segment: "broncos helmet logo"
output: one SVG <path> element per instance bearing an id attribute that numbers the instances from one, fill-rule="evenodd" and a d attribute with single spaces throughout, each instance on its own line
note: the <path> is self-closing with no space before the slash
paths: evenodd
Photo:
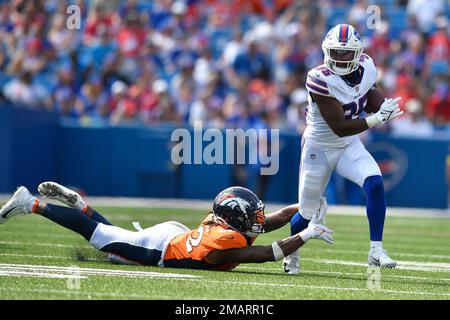
<path id="1" fill-rule="evenodd" d="M 232 197 L 224 200 L 218 205 L 223 206 L 228 206 L 232 209 L 236 208 L 236 206 L 239 206 L 241 212 L 242 212 L 247 215 L 247 208 L 251 206 L 250 205 L 248 202 L 241 198 L 237 197 Z"/>

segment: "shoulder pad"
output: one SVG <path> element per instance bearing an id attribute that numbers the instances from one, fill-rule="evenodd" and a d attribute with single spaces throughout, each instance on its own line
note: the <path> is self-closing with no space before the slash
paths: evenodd
<path id="1" fill-rule="evenodd" d="M 364 53 L 363 53 L 360 58 L 360 64 L 365 68 L 366 72 L 366 76 L 368 77 L 368 81 L 372 83 L 373 85 L 377 80 L 378 76 L 378 72 L 374 62 L 372 58 L 368 55 Z"/>
<path id="2" fill-rule="evenodd" d="M 308 73 L 306 81 L 306 87 L 308 91 L 317 94 L 325 96 L 331 96 L 326 79 L 329 76 L 331 76 L 331 73 L 324 65 L 310 70 Z"/>

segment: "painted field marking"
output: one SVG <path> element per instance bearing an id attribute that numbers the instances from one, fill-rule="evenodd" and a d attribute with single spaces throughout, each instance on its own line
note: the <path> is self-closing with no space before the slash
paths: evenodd
<path id="1" fill-rule="evenodd" d="M 69 248 L 78 248 L 80 244 L 59 244 L 40 242 L 29 242 L 7 241 L 0 241 L 0 246 L 1 244 L 8 245 L 17 245 L 21 246 L 25 245 L 36 246 L 48 247 Z M 399 256 L 412 257 L 423 258 L 446 259 L 450 260 L 450 255 L 432 254 L 424 254 L 406 253 L 396 252 L 395 255 Z M 320 251 L 340 253 L 368 254 L 367 252 L 362 250 L 361 251 L 355 250 L 331 249 L 314 248 L 314 250 Z M 86 245 L 83 245 L 82 248 L 92 248 L 86 241 Z"/>
<path id="2" fill-rule="evenodd" d="M 143 277 L 147 278 L 151 277 L 158 278 L 198 278 L 198 276 L 183 274 L 157 272 L 143 271 L 133 271 L 109 269 L 85 268 L 62 267 L 56 266 L 34 265 L 10 264 L 0 264 L 0 272 L 13 272 L 11 271 L 27 273 L 31 275 L 37 271 L 44 273 L 55 274 L 71 274 L 75 271 L 82 276 L 111 276 L 134 277 Z"/>
<path id="3" fill-rule="evenodd" d="M 413 270 L 418 271 L 441 272 L 450 272 L 450 264 L 444 263 L 423 262 L 417 261 L 398 261 L 396 269 Z M 356 261 L 341 260 L 325 259 L 303 259 L 309 261 L 320 263 L 331 264 L 346 265 L 366 267 L 367 269 L 367 263 L 364 263 Z"/>
<path id="4" fill-rule="evenodd" d="M 293 287 L 301 289 L 333 290 L 336 291 L 368 291 L 372 293 L 385 293 L 404 294 L 430 296 L 450 296 L 450 294 L 442 293 L 417 292 L 411 291 L 389 290 L 382 289 L 374 291 L 372 290 L 361 288 L 351 288 L 335 287 L 319 286 L 305 285 L 283 284 L 270 283 L 248 282 L 242 282 L 205 280 L 206 282 L 219 283 L 224 283 L 236 285 L 251 285 Z M 0 287 L 0 291 L 8 292 L 9 291 L 30 292 L 41 293 L 58 293 L 70 295 L 82 295 L 89 298 L 92 296 L 104 296 L 126 298 L 153 298 L 150 291 L 149 295 L 130 293 L 131 292 L 123 293 L 97 292 L 78 290 L 68 290 L 46 289 L 34 289 L 4 288 Z M 195 279 L 185 279 L 179 278 L 171 280 L 190 281 L 200 281 Z M 162 299 L 166 298 L 174 298 L 172 297 L 165 297 L 159 296 L 157 297 Z"/>
<path id="5" fill-rule="evenodd" d="M 66 248 L 74 248 L 77 246 L 73 244 L 72 245 L 66 244 L 45 243 L 41 242 L 29 242 L 9 241 L 0 241 L 0 246 L 1 244 L 8 245 L 16 245 L 21 246 L 25 245 L 34 246 L 53 247 Z M 85 246 L 88 247 L 90 246 Z"/>
<path id="6" fill-rule="evenodd" d="M 354 280 L 361 280 L 359 279 L 367 280 L 367 273 L 355 272 L 339 272 L 339 271 L 307 270 L 302 269 L 299 274 L 323 275 L 327 275 L 327 274 L 331 275 L 342 276 L 354 276 L 359 278 Z M 428 277 L 413 276 L 395 275 L 391 275 L 383 274 L 382 277 L 385 278 L 399 279 L 410 280 L 425 280 L 430 281 L 428 280 L 439 282 L 450 282 L 450 278 Z M 263 267 L 256 267 L 244 265 L 241 265 L 236 268 L 238 270 L 248 270 L 269 271 L 273 271 L 281 273 L 279 274 L 284 274 L 281 268 Z"/>
<path id="7" fill-rule="evenodd" d="M 421 280 L 448 281 L 450 281 L 450 278 L 421 277 L 413 276 L 391 275 L 383 275 L 383 277 L 390 278 Z M 46 256 L 21 254 L 17 254 L 1 253 L 0 256 L 13 256 L 35 258 L 56 259 L 58 260 L 71 259 L 74 257 L 68 256 Z M 343 272 L 325 271 L 314 271 L 302 270 L 301 273 L 314 274 L 323 274 L 342 275 L 367 276 L 366 273 Z M 244 269 L 266 271 L 280 271 L 281 274 L 281 268 L 260 267 L 256 267 L 245 265 L 240 265 L 237 269 Z M 302 258 L 302 260 L 307 261 L 311 261 L 320 263 L 331 264 L 330 260 L 320 261 L 320 259 L 316 259 Z M 367 267 L 367 265 L 362 263 L 354 262 L 350 261 L 346 261 L 345 265 L 352 265 L 357 264 L 357 266 L 362 266 Z M 86 259 L 90 261 L 103 262 L 108 262 L 107 260 L 95 259 Z M 333 264 L 340 264 L 337 259 Z M 414 263 L 420 263 L 419 261 Z"/>
<path id="8" fill-rule="evenodd" d="M 188 275 L 188 277 L 179 277 L 179 274 L 175 274 L 175 276 L 167 277 L 168 280 L 185 281 L 198 282 L 202 284 L 206 283 L 219 284 L 242 285 L 277 287 L 304 288 L 308 289 L 321 290 L 344 291 L 348 291 L 380 293 L 388 293 L 403 294 L 427 296 L 450 296 L 450 293 L 414 291 L 394 290 L 385 289 L 373 290 L 365 288 L 356 288 L 312 285 L 293 284 L 281 283 L 259 282 L 243 281 L 213 280 L 201 278 L 196 276 Z M 112 276 L 128 274 L 135 275 L 139 274 L 143 275 L 147 275 L 148 279 L 156 280 L 158 278 L 163 278 L 160 273 L 156 273 L 158 276 L 152 276 L 148 277 L 148 274 L 156 274 L 152 272 L 128 271 L 109 269 L 77 268 L 77 271 L 83 270 L 79 273 L 83 275 L 89 274 L 90 269 L 95 275 L 112 275 Z M 55 266 L 23 265 L 7 264 L 0 264 L 0 270 L 5 269 L 22 267 L 26 270 L 33 269 L 33 270 L 40 269 L 39 271 L 49 271 L 53 274 L 61 274 L 70 270 L 73 272 L 74 268 L 61 267 Z M 8 290 L 8 288 L 0 288 L 0 290 Z"/>
<path id="9" fill-rule="evenodd" d="M 69 275 L 60 274 L 54 273 L 41 272 L 29 271 L 4 270 L 0 269 L 0 276 L 20 276 L 33 277 L 48 278 L 71 279 L 84 279 L 88 278 L 87 276 Z"/>
<path id="10" fill-rule="evenodd" d="M 405 249 L 416 249 L 420 248 L 424 251 L 432 250 L 436 252 L 443 253 L 448 253 L 448 246 L 437 247 L 432 243 L 420 243 L 414 244 L 416 243 L 409 242 L 403 241 L 405 242 L 397 242 L 389 244 L 385 247 L 391 251 L 401 251 Z M 351 238 L 344 239 L 336 237 L 335 242 L 342 246 L 348 244 L 354 245 L 356 241 L 364 241 L 359 239 L 349 239 Z"/>
<path id="11" fill-rule="evenodd" d="M 91 298 L 91 296 L 95 296 L 100 297 L 104 296 L 118 298 L 116 297 L 127 299 L 127 298 L 148 299 L 152 297 L 149 295 L 139 294 L 127 292 L 127 293 L 98 292 L 87 291 L 81 290 L 69 290 L 47 289 L 43 289 L 11 288 L 4 288 L 0 287 L 0 291 L 9 292 L 14 291 L 23 292 L 46 293 L 54 293 L 70 295 L 81 295 L 85 298 Z M 158 298 L 163 299 L 169 299 L 174 297 L 166 296 L 158 296 Z"/>
<path id="12" fill-rule="evenodd" d="M 450 260 L 450 255 L 427 254 L 409 253 L 405 253 L 395 252 L 395 256 L 413 257 L 422 258 L 441 259 L 446 260 Z M 362 254 L 366 255 L 368 251 L 360 250 L 350 250 L 336 249 L 332 249 L 314 248 L 314 251 L 328 252 L 331 253 L 343 253 L 358 254 Z"/>
<path id="13" fill-rule="evenodd" d="M 0 253 L 0 256 L 9 256 L 18 257 L 31 258 L 44 259 L 65 260 L 76 260 L 76 258 L 72 256 L 65 256 L 57 255 L 59 256 L 37 255 L 24 254 L 6 253 Z M 84 260 L 82 261 L 90 261 L 99 262 L 110 263 L 110 261 L 105 258 L 106 259 L 102 259 L 90 258 L 86 257 L 82 259 Z"/>
<path id="14" fill-rule="evenodd" d="M 450 272 L 450 263 L 435 262 L 415 261 L 398 261 L 397 269 L 433 272 Z M 330 264 L 347 265 L 356 266 L 367 267 L 367 263 L 364 262 L 344 260 L 322 259 L 306 258 L 302 258 L 302 260 L 307 261 L 324 264 Z M 63 259 L 73 259 L 73 257 L 67 256 L 45 256 L 22 254 L 4 253 L 0 253 L 0 256 L 14 256 L 23 257 L 38 258 Z M 89 261 L 108 262 L 107 260 L 88 258 Z"/>
<path id="15" fill-rule="evenodd" d="M 450 296 L 450 293 L 436 293 L 417 291 L 413 291 L 395 290 L 385 289 L 373 290 L 366 288 L 360 288 L 338 287 L 328 286 L 308 285 L 304 285 L 277 283 L 252 282 L 224 281 L 217 281 L 217 282 L 237 285 L 238 284 L 262 286 L 270 286 L 293 287 L 304 288 L 325 290 L 348 291 L 363 291 L 375 293 L 374 292 L 388 293 L 409 294 L 413 295 L 436 296 Z"/>
<path id="16" fill-rule="evenodd" d="M 362 291 L 376 293 L 374 292 L 385 293 L 410 294 L 413 295 L 436 296 L 450 296 L 450 293 L 436 293 L 417 291 L 413 291 L 395 290 L 385 289 L 373 290 L 366 288 L 360 288 L 338 287 L 328 286 L 308 285 L 277 283 L 253 282 L 227 281 L 203 280 L 201 281 L 216 283 L 224 283 L 236 285 L 244 285 L 267 286 L 291 287 L 324 290 L 347 291 Z M 191 281 L 191 279 L 182 279 L 187 281 Z M 193 281 L 198 281 L 197 279 Z"/>
<path id="17" fill-rule="evenodd" d="M 51 236 L 52 239 L 64 239 L 73 240 L 82 239 L 79 234 L 73 233 L 53 233 Z M 39 237 L 48 239 L 49 238 L 49 234 L 41 231 L 42 232 L 33 232 L 33 238 L 39 238 Z M 7 236 L 17 236 L 17 232 L 11 231 L 3 231 L 2 229 L 2 235 Z"/>

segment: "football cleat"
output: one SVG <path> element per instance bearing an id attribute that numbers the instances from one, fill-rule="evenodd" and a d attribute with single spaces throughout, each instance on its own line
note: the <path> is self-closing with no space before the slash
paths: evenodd
<path id="1" fill-rule="evenodd" d="M 377 266 L 383 268 L 395 268 L 397 264 L 397 262 L 389 257 L 387 253 L 383 248 L 379 247 L 372 247 L 369 252 L 368 257 L 368 262 L 369 266 Z"/>
<path id="2" fill-rule="evenodd" d="M 27 206 L 30 202 L 34 202 L 35 198 L 31 194 L 26 187 L 20 186 L 9 201 L 5 204 L 3 206 L 0 210 L 0 224 L 4 223 L 9 219 L 15 216 L 21 215 L 25 215 L 31 213 L 27 210 Z"/>
<path id="3" fill-rule="evenodd" d="M 294 252 L 283 259 L 283 264 L 282 264 L 284 272 L 287 274 L 294 275 L 299 273 L 300 272 L 299 261 L 299 250 L 294 251 Z"/>
<path id="4" fill-rule="evenodd" d="M 41 195 L 51 199 L 59 201 L 71 207 L 80 210 L 84 210 L 87 206 L 83 199 L 78 193 L 59 184 L 55 182 L 43 182 L 38 186 L 38 190 Z"/>

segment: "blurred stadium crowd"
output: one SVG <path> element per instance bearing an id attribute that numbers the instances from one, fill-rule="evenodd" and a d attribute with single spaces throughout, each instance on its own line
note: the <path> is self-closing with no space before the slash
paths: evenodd
<path id="1" fill-rule="evenodd" d="M 0 83 L 1 99 L 21 107 L 50 109 L 66 117 L 78 118 L 85 123 L 108 122 L 112 124 L 135 122 L 149 124 L 168 121 L 191 124 L 198 120 L 211 127 L 263 127 L 294 128 L 301 133 L 305 126 L 304 109 L 308 99 L 304 84 L 307 70 L 322 63 L 321 41 L 329 28 L 338 23 L 346 22 L 355 26 L 363 36 L 366 52 L 374 58 L 379 70 L 380 85 L 387 96 L 403 96 L 402 107 L 407 113 L 389 128 L 382 128 L 399 135 L 417 136 L 450 135 L 450 46 L 449 25 L 450 7 L 446 0 L 392 0 L 388 1 L 348 0 L 154 0 L 92 0 L 88 1 L 26 0 L 0 1 Z M 81 10 L 81 29 L 67 29 L 66 20 L 71 15 L 66 12 L 68 4 L 76 4 Z M 381 7 L 381 20 L 374 29 L 366 23 L 371 13 L 366 10 L 372 3 Z"/>

